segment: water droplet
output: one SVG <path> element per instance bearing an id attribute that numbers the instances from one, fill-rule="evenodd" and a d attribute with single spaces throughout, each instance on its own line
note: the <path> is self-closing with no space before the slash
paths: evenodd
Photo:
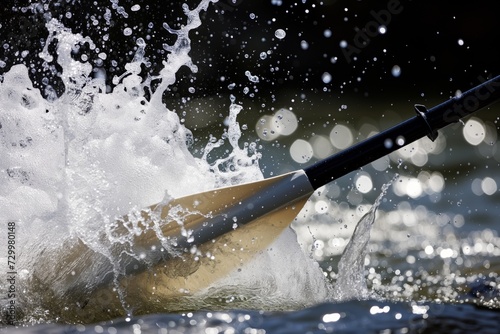
<path id="1" fill-rule="evenodd" d="M 250 71 L 246 70 L 248 71 L 245 71 L 245 74 L 250 81 L 256 83 L 260 82 L 259 81 L 259 80 L 258 76 L 254 75 L 252 75 Z"/>
<path id="2" fill-rule="evenodd" d="M 275 37 L 279 38 L 277 39 L 281 39 L 285 38 L 286 34 L 286 32 L 282 29 L 277 29 L 275 32 Z"/>
<path id="3" fill-rule="evenodd" d="M 391 148 L 393 144 L 391 139 L 390 138 L 386 138 L 388 139 L 385 139 L 384 143 L 384 147 L 387 149 L 390 149 Z"/>
<path id="4" fill-rule="evenodd" d="M 391 70 L 391 74 L 395 77 L 399 77 L 401 74 L 401 70 L 400 66 L 396 65 L 394 65 Z"/>
<path id="5" fill-rule="evenodd" d="M 326 72 L 325 71 L 322 75 L 322 81 L 326 84 L 330 83 L 332 79 L 332 77 L 330 73 Z"/>
<path id="6" fill-rule="evenodd" d="M 126 28 L 123 30 L 123 34 L 126 36 L 130 36 L 132 33 L 132 29 L 130 28 Z"/>
<path id="7" fill-rule="evenodd" d="M 140 47 L 146 47 L 146 43 L 144 39 L 142 38 L 138 38 L 136 42 L 136 44 Z"/>

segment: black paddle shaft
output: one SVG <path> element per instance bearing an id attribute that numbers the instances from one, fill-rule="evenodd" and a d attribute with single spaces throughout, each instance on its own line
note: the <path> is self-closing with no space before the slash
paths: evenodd
<path id="1" fill-rule="evenodd" d="M 414 105 L 418 115 L 380 133 L 323 160 L 317 162 L 304 170 L 314 189 L 318 188 L 363 166 L 415 141 L 427 135 L 431 140 L 435 140 L 437 136 L 437 130 L 458 121 L 462 118 L 490 105 L 500 99 L 500 75 L 473 88 L 430 109 L 426 108 L 422 105 Z"/>

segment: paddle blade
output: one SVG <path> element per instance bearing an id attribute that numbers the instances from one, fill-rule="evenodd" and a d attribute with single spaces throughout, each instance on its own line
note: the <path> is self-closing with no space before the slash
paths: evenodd
<path id="1" fill-rule="evenodd" d="M 130 237 L 126 243 L 115 243 L 111 249 L 112 259 L 90 249 L 80 240 L 69 248 L 56 262 L 58 270 L 53 271 L 41 270 L 37 272 L 37 281 L 45 283 L 38 285 L 51 297 L 44 301 L 44 306 L 68 321 L 88 320 L 97 321 L 124 315 L 128 306 L 133 307 L 136 314 L 174 310 L 179 299 L 185 299 L 209 287 L 250 261 L 258 254 L 266 251 L 268 246 L 290 225 L 313 191 L 304 173 L 299 171 L 264 180 L 195 194 L 172 200 L 168 203 L 155 205 L 137 215 L 125 217 L 116 222 L 111 238 L 118 240 L 122 237 Z M 89 280 L 81 278 L 90 276 L 99 275 L 99 283 L 88 285 Z M 50 293 L 52 286 L 57 290 Z"/>
<path id="2" fill-rule="evenodd" d="M 184 251 L 192 247 L 211 241 L 219 236 L 238 229 L 275 210 L 288 206 L 295 201 L 304 197 L 309 197 L 313 190 L 305 173 L 302 170 L 267 179 L 208 191 L 174 199 L 167 203 L 156 204 L 141 212 L 140 223 L 143 227 L 143 231 L 134 239 L 134 249 L 141 250 L 151 253 L 151 249 L 159 249 L 163 248 L 174 252 L 179 250 Z M 138 224 L 129 217 L 125 217 L 120 228 L 122 233 L 130 233 Z"/>
<path id="3" fill-rule="evenodd" d="M 86 298 L 85 307 L 77 310 L 72 310 L 73 314 L 67 313 L 67 317 L 74 321 L 74 316 L 85 319 L 92 319 L 96 321 L 124 316 L 125 312 L 122 304 L 133 306 L 135 315 L 169 311 L 183 311 L 182 307 L 188 306 L 190 298 L 211 288 L 221 279 L 240 269 L 259 254 L 266 251 L 272 243 L 290 224 L 306 203 L 308 199 L 304 197 L 253 221 L 200 246 L 194 252 L 189 252 L 160 263 L 144 271 L 123 277 L 119 282 L 119 290 L 114 289 L 112 284 L 103 286 L 95 291 Z"/>

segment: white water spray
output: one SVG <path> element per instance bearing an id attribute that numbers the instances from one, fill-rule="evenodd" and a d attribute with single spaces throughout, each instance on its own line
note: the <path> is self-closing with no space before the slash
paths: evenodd
<path id="1" fill-rule="evenodd" d="M 370 239 L 370 233 L 376 217 L 376 212 L 389 187 L 399 176 L 397 173 L 392 180 L 382 186 L 381 192 L 368 212 L 360 219 L 350 240 L 343 252 L 338 265 L 338 277 L 333 290 L 333 299 L 336 300 L 366 299 L 372 297 L 367 287 L 365 276 L 365 259 L 368 251 L 367 246 Z"/>
<path id="2" fill-rule="evenodd" d="M 70 54 L 86 43 L 93 45 L 90 39 L 72 31 L 53 19 L 45 25 L 50 35 L 40 56 L 48 65 L 56 62 L 62 68 L 60 76 L 66 90 L 59 98 L 49 84 L 46 88 L 46 99 L 34 88 L 25 65 L 14 65 L 4 76 L 0 86 L 0 157 L 0 211 L 5 222 L 15 222 L 17 227 L 18 253 L 18 289 L 22 291 L 18 300 L 27 321 L 64 319 L 59 312 L 76 307 L 81 310 L 89 303 L 100 301 L 79 299 L 108 281 L 113 281 L 119 298 L 123 298 L 118 279 L 123 273 L 127 261 L 146 261 L 148 255 L 134 249 L 134 237 L 142 231 L 132 219 L 129 234 L 115 234 L 115 219 L 128 213 L 130 218 L 138 215 L 139 210 L 152 204 L 218 187 L 263 179 L 258 164 L 260 156 L 254 144 L 239 145 L 241 133 L 236 117 L 242 108 L 232 97 L 228 126 L 221 139 L 208 143 L 203 158 L 196 158 L 189 152 L 190 131 L 181 124 L 179 117 L 162 103 L 162 96 L 175 81 L 177 71 L 184 66 L 197 71 L 189 56 L 190 47 L 189 32 L 201 25 L 200 14 L 214 0 L 203 0 L 194 10 L 182 6 L 188 22 L 179 30 L 164 26 L 171 34 L 177 35 L 176 42 L 167 48 L 170 53 L 158 75 L 144 80 L 141 74 L 141 64 L 147 62 L 145 55 L 146 42 L 137 38 L 137 49 L 133 61 L 125 65 L 126 72 L 114 78 L 112 92 L 108 92 L 102 76 L 91 77 L 92 67 L 88 62 L 75 60 Z M 232 153 L 212 163 L 207 162 L 207 154 L 227 140 L 232 145 Z M 280 283 L 283 267 L 277 271 L 257 265 L 252 271 L 253 283 L 258 282 L 260 275 L 271 276 Z M 284 259 L 280 252 L 300 254 L 300 247 L 288 248 L 275 247 L 273 256 Z M 307 304 L 309 296 L 298 286 L 294 300 Z M 307 273 L 301 281 L 305 286 L 318 283 L 317 271 L 311 278 Z M 57 42 L 56 52 L 52 54 L 47 46 Z M 121 305 L 129 312 L 135 307 L 120 301 Z M 153 92 L 152 80 L 160 83 Z M 284 260 L 295 264 L 294 257 Z M 148 100 L 146 91 L 151 93 Z"/>

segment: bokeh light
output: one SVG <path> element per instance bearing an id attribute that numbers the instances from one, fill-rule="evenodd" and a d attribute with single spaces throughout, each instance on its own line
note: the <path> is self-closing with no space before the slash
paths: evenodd
<path id="1" fill-rule="evenodd" d="M 496 181 L 493 178 L 489 177 L 485 177 L 481 182 L 481 188 L 483 192 L 487 195 L 492 195 L 498 190 Z"/>
<path id="2" fill-rule="evenodd" d="M 472 118 L 468 120 L 463 128 L 463 135 L 466 140 L 469 144 L 477 146 L 484 140 L 486 136 L 484 124 L 476 118 Z"/>
<path id="3" fill-rule="evenodd" d="M 298 121 L 296 115 L 291 111 L 287 109 L 282 108 L 275 113 L 272 118 L 272 124 L 271 122 L 272 127 L 278 134 L 286 136 L 290 135 L 294 133 L 298 127 Z"/>
<path id="4" fill-rule="evenodd" d="M 308 141 L 302 139 L 298 139 L 291 145 L 290 150 L 290 154 L 293 160 L 297 162 L 298 163 L 305 163 L 309 161 L 312 157 L 313 155 L 313 149 L 311 145 Z"/>
<path id="5" fill-rule="evenodd" d="M 353 141 L 353 136 L 350 128 L 345 125 L 341 124 L 336 124 L 333 128 L 330 133 L 330 140 L 333 146 L 339 149 L 344 149 L 352 145 Z"/>
<path id="6" fill-rule="evenodd" d="M 366 193 L 370 192 L 373 188 L 373 183 L 371 178 L 369 174 L 367 173 L 360 173 L 356 178 L 355 183 L 356 189 L 362 193 Z"/>
<path id="7" fill-rule="evenodd" d="M 327 137 L 320 135 L 316 135 L 311 138 L 309 142 L 310 142 L 313 148 L 314 156 L 315 158 L 322 159 L 327 157 L 333 154 L 335 151 L 330 141 Z"/>
<path id="8" fill-rule="evenodd" d="M 265 115 L 260 118 L 256 125 L 256 132 L 260 139 L 267 141 L 271 141 L 276 139 L 280 136 L 288 136 L 292 134 L 297 130 L 298 126 L 298 121 L 296 115 L 291 111 L 285 108 L 281 108 L 275 113 L 271 116 L 269 115 Z"/>

